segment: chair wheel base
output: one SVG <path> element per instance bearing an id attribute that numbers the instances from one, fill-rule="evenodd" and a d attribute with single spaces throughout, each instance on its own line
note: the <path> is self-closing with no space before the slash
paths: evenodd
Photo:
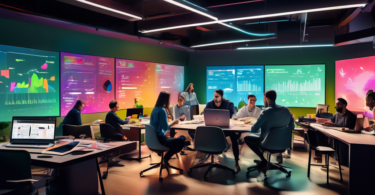
<path id="1" fill-rule="evenodd" d="M 290 178 L 291 176 L 291 172 L 290 170 L 287 174 L 286 178 Z"/>
<path id="2" fill-rule="evenodd" d="M 159 182 L 162 182 L 163 180 L 163 178 L 159 178 Z"/>
<path id="3" fill-rule="evenodd" d="M 181 169 L 180 174 L 183 174 L 183 171 Z"/>

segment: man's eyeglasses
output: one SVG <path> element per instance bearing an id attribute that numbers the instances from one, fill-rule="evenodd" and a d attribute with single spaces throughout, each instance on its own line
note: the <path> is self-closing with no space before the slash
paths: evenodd
<path id="1" fill-rule="evenodd" d="M 250 99 L 251 102 L 256 102 L 257 100 Z"/>

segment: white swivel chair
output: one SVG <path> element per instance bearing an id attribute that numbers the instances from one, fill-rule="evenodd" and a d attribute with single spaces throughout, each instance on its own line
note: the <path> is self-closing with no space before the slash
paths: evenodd
<path id="1" fill-rule="evenodd" d="M 211 155 L 211 162 L 209 163 L 204 164 L 200 164 L 190 168 L 189 173 L 190 174 L 192 170 L 193 169 L 202 167 L 209 166 L 209 167 L 204 176 L 204 180 L 206 180 L 206 175 L 210 172 L 212 168 L 216 167 L 217 168 L 221 168 L 225 170 L 228 170 L 235 174 L 235 171 L 223 165 L 219 164 L 214 164 L 214 155 L 217 155 L 222 153 L 228 148 L 228 144 L 225 136 L 222 129 L 218 127 L 206 126 L 199 126 L 201 127 L 197 127 L 195 137 L 195 149 L 204 153 L 209 154 L 210 157 Z"/>
<path id="2" fill-rule="evenodd" d="M 161 162 L 154 165 L 140 172 L 140 176 L 144 178 L 143 173 L 150 170 L 155 168 L 160 167 L 159 180 L 161 182 L 163 181 L 162 174 L 162 170 L 166 168 L 169 175 L 169 169 L 167 168 L 172 168 L 180 171 L 180 174 L 183 174 L 183 170 L 173 166 L 164 163 L 164 152 L 168 151 L 169 149 L 168 147 L 164 146 L 161 144 L 160 143 L 157 136 L 156 131 L 153 126 L 149 125 L 145 125 L 145 141 L 147 146 L 150 150 L 155 152 L 157 153 L 161 153 Z"/>

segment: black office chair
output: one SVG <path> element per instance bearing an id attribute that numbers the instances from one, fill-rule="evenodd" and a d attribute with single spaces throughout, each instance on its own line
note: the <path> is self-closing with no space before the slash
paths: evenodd
<path id="1" fill-rule="evenodd" d="M 92 134 L 91 127 L 90 125 L 83 125 L 85 126 L 77 125 L 70 125 L 64 124 L 63 127 L 63 136 L 73 136 L 77 139 L 91 138 L 91 139 L 93 138 Z"/>
<path id="2" fill-rule="evenodd" d="M 211 157 L 211 162 L 209 163 L 204 164 L 200 164 L 190 168 L 189 170 L 189 174 L 191 173 L 193 169 L 203 167 L 209 166 L 208 170 L 205 172 L 204 179 L 205 181 L 207 175 L 211 170 L 211 169 L 215 167 L 218 168 L 231 171 L 234 176 L 235 172 L 235 171 L 223 165 L 219 164 L 214 164 L 214 155 L 217 155 L 222 153 L 228 148 L 228 144 L 225 136 L 223 130 L 218 127 L 206 126 L 199 126 L 201 127 L 197 127 L 195 137 L 195 142 L 194 140 L 196 150 L 210 155 Z"/>
<path id="3" fill-rule="evenodd" d="M 31 159 L 30 155 L 27 151 L 21 150 L 0 150 L 0 195 L 37 195 L 38 191 L 32 183 L 33 181 L 31 171 Z M 18 182 L 21 180 L 26 180 L 23 182 Z"/>
<path id="4" fill-rule="evenodd" d="M 327 184 L 329 184 L 329 157 L 330 155 L 335 153 L 335 151 L 333 148 L 324 146 L 318 146 L 316 132 L 312 130 L 308 130 L 306 135 L 307 137 L 307 141 L 309 145 L 309 151 L 308 170 L 308 178 L 310 178 L 310 169 L 311 165 L 316 166 L 322 166 L 327 168 Z M 311 150 L 319 151 L 320 152 L 325 155 L 325 165 L 313 164 L 311 164 Z M 342 174 L 341 170 L 340 157 L 338 145 L 336 140 L 335 142 L 337 147 L 338 162 L 339 166 L 340 177 L 340 181 L 343 182 Z"/>
<path id="5" fill-rule="evenodd" d="M 288 179 L 291 175 L 291 171 L 286 170 L 286 168 L 291 169 L 291 168 L 283 166 L 280 164 L 276 163 L 272 163 L 270 162 L 271 158 L 271 155 L 277 153 L 282 153 L 287 149 L 291 148 L 291 144 L 292 130 L 290 127 L 283 127 L 279 128 L 274 128 L 269 131 L 263 140 L 259 145 L 259 147 L 263 152 L 267 152 L 267 165 L 265 171 L 264 169 L 265 180 L 267 180 L 267 171 L 270 170 L 275 170 L 273 169 L 279 170 L 287 174 Z M 261 173 L 260 167 L 256 166 L 252 166 L 254 167 L 249 167 L 248 170 L 247 174 L 248 176 L 251 171 L 257 170 Z M 253 161 L 258 164 L 262 161 L 257 160 Z"/>
<path id="6" fill-rule="evenodd" d="M 109 124 L 105 123 L 101 123 L 100 126 L 100 131 L 101 137 L 105 143 L 112 141 L 126 141 L 122 139 L 123 135 L 116 131 L 114 127 L 113 127 Z M 114 161 L 110 153 L 108 153 L 106 157 L 99 162 L 99 164 L 104 163 L 108 163 L 107 167 L 107 171 L 103 172 L 103 174 L 102 178 L 105 179 L 106 179 L 108 175 L 108 171 L 110 167 L 122 167 L 126 166 L 118 163 L 121 161 Z"/>

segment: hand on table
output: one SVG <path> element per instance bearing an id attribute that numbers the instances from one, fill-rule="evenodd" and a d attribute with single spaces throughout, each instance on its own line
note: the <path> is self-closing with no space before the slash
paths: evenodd
<path id="1" fill-rule="evenodd" d="M 186 116 L 184 115 L 183 115 L 178 119 L 185 120 Z"/>
<path id="2" fill-rule="evenodd" d="M 336 126 L 336 124 L 334 123 L 328 122 L 330 123 L 323 123 L 323 125 L 328 126 Z"/>

